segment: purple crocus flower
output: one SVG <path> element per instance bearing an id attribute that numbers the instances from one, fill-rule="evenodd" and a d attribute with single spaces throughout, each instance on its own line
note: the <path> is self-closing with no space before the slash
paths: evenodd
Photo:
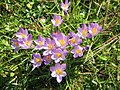
<path id="1" fill-rule="evenodd" d="M 52 50 L 56 48 L 56 46 L 55 41 L 50 39 L 51 38 L 46 38 L 46 42 L 44 46 L 45 51 L 43 53 L 44 56 L 51 54 L 52 54 Z"/>
<path id="2" fill-rule="evenodd" d="M 40 54 L 34 53 L 33 56 L 33 60 L 32 58 L 31 63 L 33 63 L 33 70 L 37 67 L 41 66 L 41 64 L 43 60 L 44 59 L 42 59 Z"/>
<path id="3" fill-rule="evenodd" d="M 15 37 L 22 38 L 27 38 L 28 32 L 28 30 L 26 28 L 25 30 L 22 28 L 21 28 L 18 30 L 20 31 L 15 34 L 17 36 Z"/>
<path id="4" fill-rule="evenodd" d="M 16 39 L 13 38 L 11 41 L 12 43 L 11 47 L 14 49 L 14 52 L 18 51 L 20 47 L 19 45 L 20 41 Z"/>
<path id="5" fill-rule="evenodd" d="M 79 38 L 78 34 L 73 33 L 75 32 L 70 32 L 70 39 L 68 40 L 70 45 L 75 46 L 76 45 L 80 45 L 78 44 L 82 43 L 82 39 Z"/>
<path id="6" fill-rule="evenodd" d="M 67 50 L 65 50 L 63 51 L 62 49 L 58 48 L 59 49 L 55 49 L 54 48 L 53 53 L 51 57 L 54 61 L 55 59 L 55 63 L 57 63 L 61 60 L 65 60 L 66 58 L 65 57 L 67 54 L 68 53 Z"/>
<path id="7" fill-rule="evenodd" d="M 55 38 L 60 34 L 62 33 L 58 30 L 54 32 L 52 32 L 51 37 L 54 39 Z"/>
<path id="8" fill-rule="evenodd" d="M 68 10 L 70 5 L 70 1 L 69 3 L 68 0 L 65 0 L 65 3 L 62 2 L 61 5 L 61 7 L 66 14 Z"/>
<path id="9" fill-rule="evenodd" d="M 23 42 L 18 45 L 20 45 L 22 49 L 30 49 L 32 45 L 32 34 L 29 34 L 27 38 L 18 39 Z"/>
<path id="10" fill-rule="evenodd" d="M 78 46 L 74 46 L 74 49 L 70 52 L 74 54 L 73 57 L 75 58 L 84 56 L 83 55 L 83 48 L 82 47 L 77 45 Z"/>
<path id="11" fill-rule="evenodd" d="M 52 77 L 56 77 L 57 82 L 60 83 L 62 81 L 62 77 L 65 77 L 67 75 L 65 71 L 64 71 L 66 68 L 66 64 L 61 64 L 61 65 L 58 63 L 56 63 L 55 66 L 50 67 L 50 71 L 52 72 L 51 75 Z"/>
<path id="12" fill-rule="evenodd" d="M 99 23 L 90 23 L 88 27 L 88 29 L 89 33 L 93 36 L 96 36 L 102 29 L 102 27 L 97 24 Z"/>
<path id="13" fill-rule="evenodd" d="M 63 35 L 65 34 L 61 33 L 57 35 L 55 39 L 54 37 L 54 39 L 56 43 L 57 47 L 64 48 L 68 45 L 68 38 L 70 37 Z"/>
<path id="14" fill-rule="evenodd" d="M 62 16 L 56 16 L 58 15 L 54 14 L 53 19 L 51 21 L 55 27 L 60 26 L 63 21 L 64 20 L 60 17 Z"/>
<path id="15" fill-rule="evenodd" d="M 51 54 L 50 54 L 48 55 L 47 55 L 43 57 L 44 63 L 46 65 L 47 65 L 52 61 L 51 56 Z"/>
<path id="16" fill-rule="evenodd" d="M 83 23 L 82 28 L 79 28 L 77 29 L 79 37 L 80 37 L 84 39 L 88 37 L 89 39 L 91 37 L 89 33 L 88 32 L 88 28 L 85 23 L 84 25 Z"/>
<path id="17" fill-rule="evenodd" d="M 38 39 L 34 41 L 37 45 L 36 47 L 35 45 L 35 49 L 40 49 L 38 50 L 44 49 L 45 39 L 46 38 L 44 38 L 39 35 L 38 34 Z"/>

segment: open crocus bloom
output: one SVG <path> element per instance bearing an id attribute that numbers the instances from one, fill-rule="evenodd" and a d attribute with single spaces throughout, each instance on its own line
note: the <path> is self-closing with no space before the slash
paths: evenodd
<path id="1" fill-rule="evenodd" d="M 68 40 L 70 45 L 71 45 L 73 46 L 78 45 L 82 43 L 82 39 L 79 38 L 78 34 L 73 33 L 75 32 L 70 32 L 70 39 Z"/>
<path id="2" fill-rule="evenodd" d="M 91 37 L 89 33 L 88 34 L 88 29 L 85 23 L 84 25 L 83 23 L 82 28 L 79 28 L 77 29 L 79 37 L 83 38 L 84 39 L 88 37 L 89 39 Z"/>
<path id="3" fill-rule="evenodd" d="M 22 38 L 27 38 L 28 32 L 28 30 L 26 28 L 25 30 L 22 28 L 21 28 L 18 30 L 20 31 L 15 34 L 17 36 L 15 37 Z"/>
<path id="4" fill-rule="evenodd" d="M 56 16 L 58 15 L 54 14 L 53 19 L 51 21 L 55 27 L 60 26 L 63 21 L 64 20 L 60 17 L 62 16 Z"/>
<path id="5" fill-rule="evenodd" d="M 61 5 L 61 9 L 62 7 L 63 11 L 67 13 L 68 10 L 70 5 L 70 1 L 69 3 L 68 0 L 65 0 L 65 3 L 62 2 Z"/>
<path id="6" fill-rule="evenodd" d="M 56 43 L 57 47 L 64 48 L 68 45 L 68 38 L 70 37 L 63 35 L 65 34 L 61 33 L 57 35 L 55 39 L 54 37 L 54 39 Z"/>
<path id="7" fill-rule="evenodd" d="M 27 38 L 18 39 L 23 42 L 18 45 L 20 45 L 22 49 L 30 49 L 32 45 L 32 34 L 29 34 Z"/>
<path id="8" fill-rule="evenodd" d="M 51 54 L 52 54 L 52 50 L 56 48 L 56 46 L 55 41 L 50 39 L 51 38 L 46 38 L 46 42 L 44 46 L 45 51 L 43 53 L 44 56 Z"/>
<path id="9" fill-rule="evenodd" d="M 38 34 L 38 39 L 34 41 L 37 45 L 36 47 L 35 45 L 35 49 L 40 49 L 38 50 L 44 49 L 45 39 L 46 38 L 44 38 L 39 35 Z"/>
<path id="10" fill-rule="evenodd" d="M 33 60 L 32 58 L 31 63 L 33 63 L 33 69 L 35 69 L 37 67 L 41 66 L 42 61 L 43 61 L 40 54 L 34 53 L 33 56 Z"/>
<path id="11" fill-rule="evenodd" d="M 65 57 L 67 54 L 67 50 L 62 51 L 62 49 L 58 48 L 59 49 L 54 49 L 53 51 L 53 55 L 51 57 L 54 61 L 55 59 L 55 63 L 57 63 L 61 60 L 65 60 L 66 58 Z"/>
<path id="12" fill-rule="evenodd" d="M 62 77 L 65 77 L 67 75 L 65 71 L 64 71 L 66 68 L 66 64 L 61 64 L 61 65 L 58 63 L 56 63 L 55 66 L 50 67 L 50 71 L 52 72 L 51 75 L 52 77 L 56 77 L 58 83 L 60 83 L 62 81 Z"/>
<path id="13" fill-rule="evenodd" d="M 52 61 L 51 56 L 51 54 L 50 54 L 48 55 L 47 55 L 43 57 L 44 63 L 46 65 L 47 65 Z"/>
<path id="14" fill-rule="evenodd" d="M 83 55 L 83 48 L 82 47 L 77 45 L 78 46 L 74 46 L 74 49 L 70 52 L 74 54 L 73 57 L 75 58 L 84 56 Z"/>
<path id="15" fill-rule="evenodd" d="M 93 36 L 96 36 L 102 29 L 102 27 L 97 24 L 99 23 L 90 23 L 88 27 L 88 29 L 89 33 Z"/>

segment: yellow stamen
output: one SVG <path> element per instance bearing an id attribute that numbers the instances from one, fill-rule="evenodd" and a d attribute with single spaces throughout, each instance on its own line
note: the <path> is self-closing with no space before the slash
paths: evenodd
<path id="1" fill-rule="evenodd" d="M 18 42 L 14 42 L 16 46 L 19 46 L 19 43 Z"/>
<path id="2" fill-rule="evenodd" d="M 56 21 L 56 24 L 60 24 L 60 21 L 57 17 L 55 21 Z"/>
<path id="3" fill-rule="evenodd" d="M 27 41 L 24 43 L 28 46 L 32 45 L 29 43 L 31 42 L 27 40 Z"/>
<path id="4" fill-rule="evenodd" d="M 35 61 L 38 63 L 42 62 L 40 61 L 42 60 L 38 58 L 37 57 Z"/>
<path id="5" fill-rule="evenodd" d="M 62 57 L 62 54 L 60 53 L 58 53 L 56 54 L 58 58 Z"/>
<path id="6" fill-rule="evenodd" d="M 71 38 L 73 39 L 70 39 L 70 42 L 74 44 L 76 43 L 76 42 L 75 38 Z"/>
<path id="7" fill-rule="evenodd" d="M 59 42 L 61 45 L 62 46 L 66 45 L 65 44 L 65 42 L 62 38 L 62 40 L 59 40 Z"/>
<path id="8" fill-rule="evenodd" d="M 40 41 L 38 42 L 40 46 L 44 45 L 42 44 L 44 43 Z"/>
<path id="9" fill-rule="evenodd" d="M 53 49 L 53 45 L 49 44 L 48 45 L 49 50 Z"/>
<path id="10" fill-rule="evenodd" d="M 64 4 L 64 8 L 65 10 L 68 6 L 68 4 Z"/>
<path id="11" fill-rule="evenodd" d="M 77 49 L 76 52 L 78 54 L 79 54 L 83 52 L 79 49 Z"/>
<path id="12" fill-rule="evenodd" d="M 83 37 L 84 36 L 87 36 L 87 30 L 85 28 L 82 32 Z"/>
<path id="13" fill-rule="evenodd" d="M 93 28 L 92 30 L 92 34 L 95 35 L 97 32 L 97 28 Z"/>
<path id="14" fill-rule="evenodd" d="M 21 33 L 22 38 L 25 38 L 27 36 L 25 34 Z"/>
<path id="15" fill-rule="evenodd" d="M 47 57 L 46 55 L 46 60 L 49 61 L 51 60 L 51 56 L 49 54 Z"/>
<path id="16" fill-rule="evenodd" d="M 56 72 L 58 75 L 62 75 L 63 71 L 61 69 L 57 69 Z"/>

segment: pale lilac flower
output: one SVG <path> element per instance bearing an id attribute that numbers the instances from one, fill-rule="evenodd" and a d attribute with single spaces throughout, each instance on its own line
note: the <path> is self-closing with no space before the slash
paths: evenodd
<path id="1" fill-rule="evenodd" d="M 32 45 L 32 34 L 29 34 L 27 38 L 18 39 L 23 42 L 18 45 L 20 45 L 22 49 L 30 49 Z"/>
<path id="2" fill-rule="evenodd" d="M 38 39 L 34 41 L 37 45 L 36 47 L 35 45 L 35 49 L 40 49 L 38 50 L 44 49 L 45 42 L 45 38 L 44 38 L 39 35 L 38 34 Z"/>
<path id="3" fill-rule="evenodd" d="M 54 48 L 53 53 L 51 57 L 54 61 L 55 59 L 55 63 L 57 63 L 61 60 L 65 60 L 66 58 L 65 57 L 67 54 L 68 53 L 67 50 L 65 50 L 63 51 L 62 49 L 58 48 L 59 49 L 55 49 Z"/>
<path id="4" fill-rule="evenodd" d="M 70 52 L 74 54 L 73 57 L 75 58 L 84 56 L 83 55 L 83 48 L 82 47 L 77 45 L 78 46 L 74 46 L 74 49 Z"/>
<path id="5" fill-rule="evenodd" d="M 69 3 L 68 0 L 65 0 L 65 3 L 62 2 L 61 5 L 61 7 L 66 14 L 68 10 L 70 5 L 70 1 Z"/>
<path id="6" fill-rule="evenodd" d="M 78 45 L 82 43 L 82 39 L 79 38 L 78 34 L 73 33 L 75 32 L 70 32 L 70 39 L 68 40 L 70 45 L 71 45 L 73 46 Z"/>
<path id="7" fill-rule="evenodd" d="M 69 37 L 64 35 L 65 34 L 61 33 L 57 35 L 55 39 L 54 37 L 54 39 L 56 43 L 57 47 L 64 48 L 68 45 L 68 41 Z"/>
<path id="8" fill-rule="evenodd" d="M 102 29 L 102 27 L 97 24 L 99 23 L 90 23 L 88 27 L 88 29 L 89 33 L 93 36 L 96 36 Z"/>
<path id="9" fill-rule="evenodd" d="M 54 32 L 51 33 L 53 34 L 49 35 L 54 39 L 55 38 L 60 34 L 62 33 L 58 30 Z"/>
<path id="10" fill-rule="evenodd" d="M 27 38 L 28 34 L 28 30 L 26 28 L 25 30 L 22 28 L 21 28 L 18 30 L 20 31 L 15 34 L 17 36 L 15 37 L 22 38 Z"/>
<path id="11" fill-rule="evenodd" d="M 33 63 L 33 70 L 37 67 L 41 66 L 41 64 L 43 60 L 44 59 L 42 59 L 40 54 L 34 53 L 33 56 L 33 60 L 32 58 L 31 63 Z"/>
<path id="12" fill-rule="evenodd" d="M 51 38 L 46 38 L 46 42 L 44 46 L 45 51 L 43 53 L 44 56 L 51 54 L 52 54 L 52 50 L 56 48 L 56 46 L 55 41 L 50 39 Z"/>
<path id="13" fill-rule="evenodd" d="M 54 14 L 53 19 L 51 21 L 55 27 L 60 26 L 63 21 L 64 20 L 60 17 L 62 16 L 56 16 L 58 15 Z"/>
<path id="14" fill-rule="evenodd" d="M 84 25 L 83 23 L 82 28 L 79 28 L 77 29 L 79 37 L 84 39 L 88 37 L 89 39 L 91 36 L 88 32 L 88 28 L 85 23 Z"/>
<path id="15" fill-rule="evenodd" d="M 12 43 L 11 47 L 14 49 L 14 52 L 18 51 L 20 47 L 19 44 L 19 43 L 23 43 L 18 40 L 13 38 L 11 41 Z"/>
<path id="16" fill-rule="evenodd" d="M 51 56 L 51 54 L 50 54 L 48 55 L 47 55 L 43 57 L 44 63 L 46 65 L 47 65 L 52 61 Z"/>
<path id="17" fill-rule="evenodd" d="M 62 77 L 65 77 L 67 75 L 65 71 L 64 71 L 66 68 L 66 64 L 61 64 L 61 65 L 58 63 L 56 63 L 55 66 L 50 67 L 50 71 L 52 72 L 51 75 L 52 77 L 56 77 L 57 82 L 60 83 L 62 81 Z"/>

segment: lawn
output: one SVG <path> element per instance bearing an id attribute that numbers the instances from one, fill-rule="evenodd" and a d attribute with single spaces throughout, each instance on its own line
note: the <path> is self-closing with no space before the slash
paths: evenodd
<path id="1" fill-rule="evenodd" d="M 120 90 L 120 1 L 118 0 L 70 0 L 70 5 L 67 16 L 66 14 L 65 16 L 63 11 L 60 7 L 62 0 L 1 0 L 0 3 L 0 90 Z M 11 40 L 15 37 L 15 33 L 19 31 L 19 28 L 23 28 L 28 30 L 28 32 L 32 34 L 32 40 L 36 40 L 39 35 L 46 38 L 50 37 L 51 33 L 58 30 L 66 35 L 67 35 L 71 32 L 77 33 L 77 28 L 82 26 L 83 22 L 88 26 L 92 22 L 97 23 L 102 27 L 102 31 L 94 37 L 90 38 L 83 39 L 81 46 L 89 45 L 90 46 L 88 50 L 83 53 L 85 54 L 81 57 L 75 58 L 74 59 L 72 54 L 70 53 L 66 56 L 66 60 L 59 62 L 66 63 L 66 70 L 67 75 L 63 79 L 61 83 L 57 83 L 56 78 L 51 77 L 50 67 L 55 65 L 54 61 L 47 65 L 42 64 L 41 66 L 32 70 L 33 67 L 31 61 L 33 53 L 42 53 L 42 50 L 26 49 L 21 49 L 16 52 L 14 50 L 11 46 L 12 44 Z M 51 21 L 54 14 L 60 15 L 63 19 L 63 23 L 58 27 L 54 27 Z M 68 47 L 67 50 L 71 50 L 71 47 Z"/>

